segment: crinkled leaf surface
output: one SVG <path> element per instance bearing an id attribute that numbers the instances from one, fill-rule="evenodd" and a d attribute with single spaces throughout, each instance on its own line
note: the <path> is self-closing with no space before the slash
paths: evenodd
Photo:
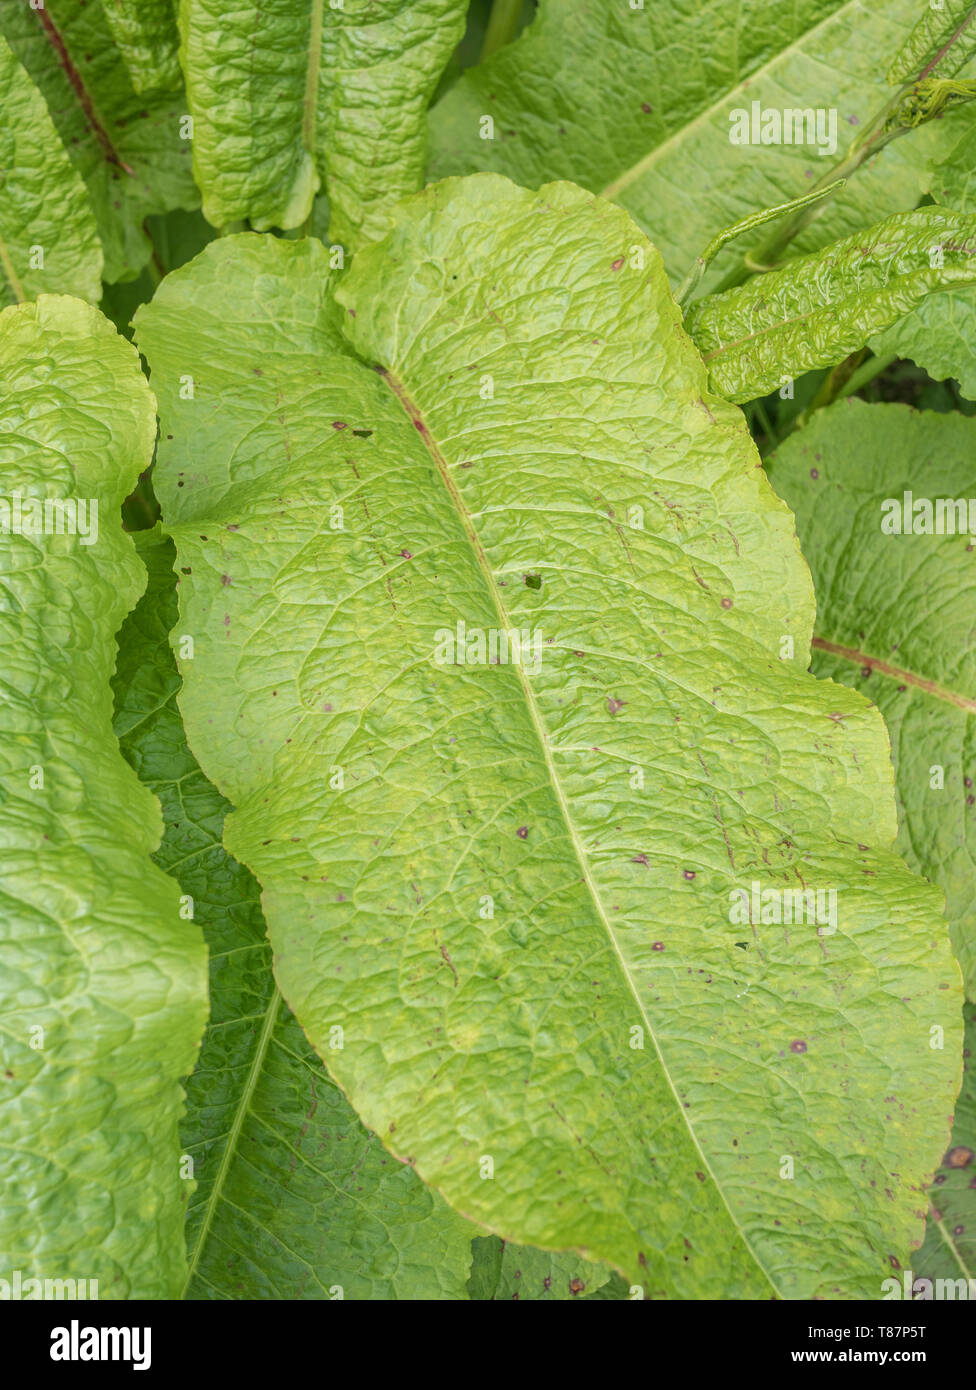
<path id="1" fill-rule="evenodd" d="M 43 292 L 70 293 L 95 302 L 101 295 L 102 256 L 95 221 L 84 184 L 72 165 L 48 114 L 43 98 L 6 43 L 0 37 L 0 102 L 4 115 L 0 133 L 0 305 L 34 297 Z M 43 264 L 39 264 L 38 248 L 43 253 Z"/>
<path id="2" fill-rule="evenodd" d="M 912 310 L 883 333 L 872 339 L 871 345 L 876 353 L 886 356 L 891 354 L 912 359 L 937 380 L 956 378 L 965 397 L 976 400 L 976 287 L 960 287 L 927 296 Z M 976 213 L 976 110 L 965 108 L 953 114 L 945 123 L 961 134 L 946 157 L 933 171 L 930 191 L 937 202 L 965 213 Z"/>
<path id="3" fill-rule="evenodd" d="M 188 748 L 176 699 L 180 683 L 168 637 L 177 619 L 173 545 L 156 530 L 135 537 L 150 576 L 147 591 L 121 631 L 115 723 L 123 753 L 162 803 L 166 830 L 155 860 L 189 893 L 210 949 L 211 1018 L 196 1068 L 187 1085 L 187 1111 L 181 1128 L 185 1152 L 193 1158 L 197 1185 L 187 1216 L 189 1272 L 184 1295 L 190 1298 L 325 1299 L 465 1298 L 474 1230 L 368 1134 L 306 1040 L 275 987 L 257 883 L 223 848 L 220 835 L 227 804 L 203 775 Z"/>
<path id="4" fill-rule="evenodd" d="M 46 296 L 0 313 L 0 496 L 84 500 L 98 505 L 97 537 L 91 545 L 75 534 L 0 534 L 4 597 L 0 622 L 4 677 L 0 701 L 0 922 L 4 962 L 0 1000 L 2 1047 L 0 1266 L 39 1278 L 96 1279 L 100 1298 L 167 1298 L 179 1291 L 185 1270 L 182 1233 L 187 1187 L 180 1175 L 177 1125 L 183 1102 L 180 1080 L 194 1064 L 207 1013 L 205 950 L 198 927 L 180 916 L 179 887 L 149 860 L 162 832 L 159 804 L 126 766 L 112 730 L 110 678 L 116 657 L 115 632 L 145 585 L 145 572 L 120 525 L 119 505 L 151 458 L 155 427 L 153 403 L 134 350 L 93 307 L 65 297 Z"/>
<path id="5" fill-rule="evenodd" d="M 956 1106 L 951 1144 L 942 1160 L 930 1191 L 930 1205 L 925 1243 L 911 1265 L 917 1277 L 976 1281 L 976 1063 L 976 1005 L 967 1002 L 964 1010 L 966 1022 L 963 1087 Z M 969 1283 L 968 1298 L 976 1295 L 976 1284 Z"/>
<path id="6" fill-rule="evenodd" d="M 299 227 L 309 217 L 318 187 L 327 189 L 331 208 L 330 237 L 351 247 L 385 230 L 390 206 L 423 183 L 426 141 L 426 108 L 441 72 L 463 31 L 466 5 L 460 0 L 347 0 L 337 9 L 324 0 L 277 0 L 236 6 L 230 15 L 221 0 L 181 0 L 182 57 L 195 124 L 194 167 L 207 217 L 216 227 L 247 218 L 256 229 Z"/>
<path id="7" fill-rule="evenodd" d="M 959 72 L 976 50 L 976 9 L 971 0 L 939 0 L 938 4 L 928 3 L 922 7 L 920 18 L 889 68 L 888 77 L 890 82 L 908 82 L 922 75 L 949 77 Z"/>
<path id="8" fill-rule="evenodd" d="M 972 887 L 976 870 L 976 652 L 973 629 L 976 595 L 972 534 L 882 533 L 883 502 L 911 493 L 914 499 L 951 499 L 972 497 L 976 421 L 956 414 L 915 413 L 906 406 L 847 400 L 815 415 L 809 427 L 789 438 L 768 463 L 775 488 L 796 513 L 798 534 L 813 571 L 818 604 L 813 670 L 862 690 L 884 713 L 891 737 L 900 814 L 898 847 L 910 864 L 944 889 L 953 942 L 971 998 L 976 996 L 976 906 Z M 944 769 L 944 787 L 932 787 L 934 767 Z"/>
<path id="9" fill-rule="evenodd" d="M 178 89 L 183 85 L 178 56 L 179 36 L 176 19 L 177 0 L 101 0 L 105 15 L 116 43 L 123 57 L 135 91 L 141 93 Z"/>
<path id="10" fill-rule="evenodd" d="M 77 0 L 47 0 L 40 10 L 12 0 L 0 3 L 0 30 L 42 93 L 55 127 L 73 163 L 88 188 L 105 256 L 105 278 L 110 281 L 133 278 L 152 256 L 152 245 L 142 225 L 147 215 L 199 205 L 199 195 L 192 181 L 190 140 L 181 137 L 180 123 L 187 111 L 184 93 L 141 95 L 135 91 L 107 23 L 101 2 L 84 4 Z"/>
<path id="11" fill-rule="evenodd" d="M 622 203 L 659 247 L 671 276 L 679 279 L 716 232 L 763 207 L 774 206 L 805 193 L 840 159 L 848 143 L 891 98 L 883 57 L 901 46 L 919 17 L 919 0 L 745 0 L 670 0 L 633 9 L 623 0 L 541 0 L 538 18 L 522 37 L 461 78 L 431 112 L 429 178 L 492 169 L 533 187 L 552 177 L 567 178 Z M 858 174 L 796 243 L 807 251 L 915 204 L 926 185 L 925 166 L 940 143 L 939 130 L 928 127 L 894 143 Z M 837 152 L 821 157 L 816 144 L 732 145 L 730 112 L 751 109 L 755 100 L 765 110 L 799 108 L 837 112 Z M 715 259 L 709 285 L 750 246 L 738 243 Z M 494 121 L 494 140 L 480 137 L 486 115 Z"/>
<path id="12" fill-rule="evenodd" d="M 873 334 L 893 323 L 928 294 L 952 284 L 976 284 L 976 217 L 928 206 L 909 213 L 896 214 L 881 223 L 730 290 L 707 296 L 691 307 L 686 324 L 707 365 L 714 388 L 732 400 L 745 402 L 762 396 L 808 369 L 834 365 L 866 343 Z"/>
<path id="13" fill-rule="evenodd" d="M 630 1293 L 626 1283 L 604 1266 L 594 1265 L 571 1253 L 548 1252 L 510 1244 L 495 1237 L 476 1237 L 473 1243 L 473 1259 L 468 1288 L 471 1299 L 481 1301 L 563 1301 L 591 1296 L 599 1290 L 604 1290 L 604 1298 L 624 1299 Z"/>
<path id="14" fill-rule="evenodd" d="M 224 842 L 258 876 L 283 995 L 366 1124 L 460 1210 L 506 1238 L 608 1261 L 654 1296 L 876 1296 L 883 1273 L 923 1235 L 924 1187 L 944 1147 L 959 1074 L 959 980 L 934 889 L 909 873 L 890 850 L 896 827 L 884 722 L 860 695 L 807 676 L 814 598 L 789 515 L 772 494 L 738 412 L 711 395 L 654 250 L 623 211 L 562 183 L 531 194 L 491 175 L 438 185 L 404 205 L 394 236 L 356 256 L 331 306 L 320 244 L 225 237 L 167 280 L 135 325 L 163 404 L 157 486 L 179 553 L 182 628 L 196 639 L 181 701 L 191 748 L 232 804 Z M 773 886 L 833 885 L 842 905 L 837 933 L 730 921 L 730 893 L 758 878 Z M 443 642 L 463 620 L 466 632 L 524 628 L 541 636 L 541 661 L 452 664 Z M 946 1050 L 928 1049 L 932 1025 L 946 1028 Z M 329 1051 L 329 1029 L 345 1028 L 344 1051 Z M 635 241 L 645 253 L 640 272 L 625 259 Z M 795 1156 L 795 1179 L 780 1178 L 782 1155 Z M 794 639 L 795 660 L 780 660 L 784 634 Z"/>

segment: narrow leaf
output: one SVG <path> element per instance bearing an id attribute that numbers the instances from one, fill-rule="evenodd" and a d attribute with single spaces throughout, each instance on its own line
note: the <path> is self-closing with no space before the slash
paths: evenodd
<path id="1" fill-rule="evenodd" d="M 183 1221 L 188 1185 L 181 1176 L 177 1123 L 184 1103 L 180 1080 L 192 1068 L 207 1014 L 205 950 L 197 927 L 182 915 L 178 885 L 149 860 L 163 833 L 159 804 L 124 763 L 112 730 L 110 678 L 116 659 L 115 631 L 145 585 L 145 572 L 119 522 L 120 504 L 151 459 L 155 427 L 153 403 L 135 351 L 94 308 L 67 297 L 45 297 L 0 313 L 0 553 L 4 598 L 0 629 L 5 675 L 0 700 L 0 800 L 4 808 L 0 864 L 4 968 L 0 980 L 2 1059 L 0 1266 L 25 1278 L 95 1280 L 98 1298 L 169 1298 L 178 1293 L 185 1271 Z M 31 501 L 74 502 L 73 512 L 34 517 Z"/>
<path id="2" fill-rule="evenodd" d="M 937 380 L 956 379 L 964 396 L 976 401 L 976 287 L 966 286 L 927 296 L 911 311 L 871 341 L 871 347 L 881 356 L 895 355 L 911 359 Z M 966 108 L 945 123 L 954 130 L 962 132 L 943 161 L 932 171 L 931 193 L 936 202 L 962 213 L 976 214 L 976 111 Z"/>
<path id="3" fill-rule="evenodd" d="M 0 37 L 0 104 L 4 113 L 0 143 L 0 305 L 31 298 L 43 292 L 64 293 L 97 302 L 101 292 L 102 254 L 89 197 L 55 130 L 41 94 L 4 40 Z"/>
<path id="4" fill-rule="evenodd" d="M 923 1234 L 920 1196 L 944 1146 L 959 1073 L 959 981 L 936 894 L 891 853 L 896 825 L 883 720 L 860 696 L 807 676 L 814 597 L 786 509 L 773 497 L 737 411 L 711 395 L 655 252 L 622 211 L 567 184 L 528 193 L 492 175 L 440 184 L 403 205 L 392 237 L 358 254 L 331 303 L 323 247 L 312 241 L 225 237 L 167 280 L 135 322 L 161 401 L 160 496 L 178 547 L 182 631 L 195 635 L 182 701 L 190 747 L 234 809 L 225 822 L 224 843 L 261 881 L 278 982 L 307 1035 L 369 1128 L 459 1209 L 506 1239 L 607 1261 L 654 1296 L 877 1296 L 881 1279 Z M 836 932 L 752 910 L 754 880 L 779 892 L 805 886 L 837 891 Z M 328 1047 L 333 1026 L 344 1027 L 343 1051 Z M 944 1029 L 944 1050 L 927 1046 L 934 1025 Z"/>
<path id="5" fill-rule="evenodd" d="M 922 7 L 921 16 L 889 68 L 888 79 L 890 83 L 907 82 L 930 76 L 951 77 L 960 71 L 976 51 L 976 7 L 971 0 L 942 0 L 938 6 L 929 3 Z"/>
<path id="6" fill-rule="evenodd" d="M 900 823 L 898 847 L 910 864 L 943 889 L 954 949 L 962 965 L 968 996 L 976 1000 L 976 905 L 972 888 L 976 866 L 976 758 L 971 751 L 976 731 L 976 654 L 972 638 L 976 585 L 972 561 L 976 524 L 972 461 L 976 448 L 976 421 L 954 414 L 916 413 L 901 405 L 872 405 L 849 399 L 815 415 L 809 427 L 787 440 L 768 463 L 774 486 L 796 513 L 798 534 L 813 571 L 818 604 L 813 670 L 858 688 L 878 705 L 888 722 L 896 770 Z"/>
<path id="7" fill-rule="evenodd" d="M 348 248 L 385 230 L 387 211 L 400 197 L 422 186 L 425 157 L 427 104 L 464 26 L 465 4 L 460 0 L 352 0 L 337 8 L 323 0 L 277 0 L 236 6 L 230 15 L 221 0 L 182 0 L 183 61 L 191 110 L 195 118 L 194 168 L 206 216 L 216 227 L 247 218 L 256 229 L 300 227 L 309 217 L 318 188 L 327 190 L 331 209 L 330 238 Z"/>
<path id="8" fill-rule="evenodd" d="M 709 370 L 712 386 L 732 401 L 743 402 L 758 398 L 811 368 L 834 366 L 933 292 L 949 286 L 976 284 L 976 217 L 927 206 L 910 213 L 897 214 L 874 227 L 722 293 L 707 296 L 691 307 L 686 324 Z"/>
<path id="9" fill-rule="evenodd" d="M 105 278 L 111 282 L 133 278 L 151 258 L 153 247 L 142 225 L 148 215 L 198 206 L 200 197 L 193 183 L 186 101 L 184 93 L 141 95 L 135 91 L 111 33 L 101 3 L 82 4 L 77 0 L 48 0 L 39 8 L 9 0 L 0 5 L 0 31 L 43 95 L 55 127 L 75 167 L 87 186 L 105 256 Z"/>

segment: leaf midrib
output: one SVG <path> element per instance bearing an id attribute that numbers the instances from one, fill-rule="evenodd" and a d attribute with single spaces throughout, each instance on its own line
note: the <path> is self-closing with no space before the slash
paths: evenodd
<path id="1" fill-rule="evenodd" d="M 534 693 L 520 664 L 513 663 L 542 753 L 550 783 L 555 794 L 568 837 L 598 918 L 603 926 L 654 1047 L 662 1073 L 672 1094 L 677 1111 L 683 1119 L 691 1141 L 735 1229 L 758 1269 L 776 1296 L 783 1297 L 759 1258 L 742 1226 L 737 1220 L 701 1146 L 666 1063 L 654 1028 L 648 1016 L 594 883 L 584 847 L 580 841 L 552 756 L 551 746 Z M 452 476 L 446 459 L 425 421 L 422 413 L 407 391 L 404 383 L 386 368 L 380 368 L 379 373 L 418 432 L 429 453 L 467 536 L 490 595 L 501 630 L 513 625 L 495 580 L 493 571 L 462 496 Z"/>
<path id="2" fill-rule="evenodd" d="M 278 1017 L 282 997 L 276 985 L 274 985 L 245 1085 L 241 1093 L 220 1166 L 208 1199 L 203 1221 L 198 1233 L 192 1257 L 188 1265 L 187 1275 L 180 1297 L 185 1299 L 193 1279 L 212 1224 L 214 1214 L 221 1198 L 222 1189 L 234 1159 L 241 1132 L 261 1073 Z"/>
<path id="3" fill-rule="evenodd" d="M 307 60 L 306 78 L 303 102 L 302 141 L 303 147 L 314 161 L 315 157 L 317 110 L 317 95 L 321 64 L 323 29 L 323 14 L 324 0 L 312 0 L 310 20 L 309 49 Z"/>
<path id="4" fill-rule="evenodd" d="M 643 174 L 653 167 L 669 148 L 684 140 L 689 132 L 723 111 L 727 111 L 727 104 L 731 95 L 747 81 L 751 83 L 760 79 L 795 51 L 799 51 L 818 31 L 833 23 L 845 14 L 861 7 L 861 0 L 847 0 L 844 4 L 816 24 L 807 29 L 785 48 L 781 49 L 765 64 L 747 74 L 725 90 L 718 99 L 622 173 L 601 190 L 599 196 L 613 200 Z"/>
<path id="5" fill-rule="evenodd" d="M 819 636 L 814 636 L 811 643 L 814 648 L 863 667 L 869 667 L 890 679 L 903 681 L 926 694 L 944 701 L 971 713 L 976 713 L 976 698 L 962 695 L 943 686 L 938 682 L 905 668 L 898 667 L 881 659 L 871 656 L 857 648 L 847 647 Z"/>

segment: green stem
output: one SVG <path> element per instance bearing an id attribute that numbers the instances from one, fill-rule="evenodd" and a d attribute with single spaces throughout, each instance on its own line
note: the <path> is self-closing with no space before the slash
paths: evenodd
<path id="1" fill-rule="evenodd" d="M 674 295 L 679 306 L 683 307 L 691 293 L 697 288 L 711 260 L 726 243 L 746 232 L 788 212 L 805 207 L 826 197 L 845 181 L 841 179 L 821 190 L 819 188 L 786 203 L 758 211 L 719 232 L 696 260 Z"/>
<path id="2" fill-rule="evenodd" d="M 522 10 L 523 0 L 493 0 L 491 12 L 484 36 L 479 62 L 481 62 L 512 41 L 517 33 Z"/>
<path id="3" fill-rule="evenodd" d="M 844 386 L 837 394 L 835 399 L 842 399 L 856 393 L 885 371 L 898 357 L 897 352 L 881 356 L 873 356 L 863 363 L 853 372 Z"/>

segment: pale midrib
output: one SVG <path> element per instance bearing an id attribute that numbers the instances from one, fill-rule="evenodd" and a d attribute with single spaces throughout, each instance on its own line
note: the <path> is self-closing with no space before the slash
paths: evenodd
<path id="1" fill-rule="evenodd" d="M 577 859 L 596 913 L 606 932 L 654 1047 L 664 1077 L 673 1096 L 675 1105 L 684 1122 L 692 1144 L 708 1174 L 732 1224 L 760 1272 L 776 1295 L 782 1297 L 756 1253 L 747 1235 L 737 1220 L 698 1140 L 665 1061 L 656 1035 L 593 881 L 584 846 L 579 839 L 552 755 L 549 739 L 533 691 L 521 666 L 513 663 L 545 762 L 550 782 L 556 796 L 567 834 Z M 450 473 L 449 465 L 426 425 L 420 411 L 400 381 L 389 371 L 382 369 L 381 374 L 411 421 L 417 428 L 444 483 L 464 529 L 488 588 L 501 629 L 510 629 L 512 623 L 494 578 L 494 574 L 463 499 Z"/>
<path id="2" fill-rule="evenodd" d="M 971 698 L 950 690 L 935 681 L 867 654 L 859 649 L 844 646 L 816 636 L 812 640 L 813 647 L 863 667 L 869 667 L 894 680 L 898 680 L 968 712 L 976 713 L 976 698 Z"/>
<path id="3" fill-rule="evenodd" d="M 847 0 L 847 2 L 801 35 L 791 44 L 774 55 L 769 62 L 741 78 L 710 106 L 654 148 L 638 162 L 622 173 L 602 190 L 598 196 L 613 200 L 627 187 L 655 165 L 672 146 L 676 146 L 687 137 L 690 131 L 708 122 L 716 115 L 726 111 L 729 97 L 747 80 L 751 83 L 759 80 L 796 51 L 800 51 L 818 31 L 827 27 L 848 12 L 859 7 L 862 0 Z"/>
<path id="4" fill-rule="evenodd" d="M 971 1281 L 975 1276 L 968 1268 L 956 1244 L 945 1225 L 944 1215 L 934 1208 L 936 1215 L 935 1223 L 942 1239 L 948 1248 L 966 1279 Z"/>
<path id="5" fill-rule="evenodd" d="M 186 1297 L 206 1242 L 216 1209 L 221 1197 L 221 1191 L 234 1158 L 240 1135 L 267 1052 L 277 1019 L 282 996 L 275 985 L 264 1019 L 260 1036 L 223 1153 L 220 1166 L 208 1199 L 203 1221 L 198 1234 L 181 1297 Z"/>
<path id="6" fill-rule="evenodd" d="M 315 156 L 316 136 L 317 98 L 321 63 L 324 0 L 313 0 L 310 21 L 310 35 L 303 108 L 302 141 L 304 148 L 314 160 Z"/>

